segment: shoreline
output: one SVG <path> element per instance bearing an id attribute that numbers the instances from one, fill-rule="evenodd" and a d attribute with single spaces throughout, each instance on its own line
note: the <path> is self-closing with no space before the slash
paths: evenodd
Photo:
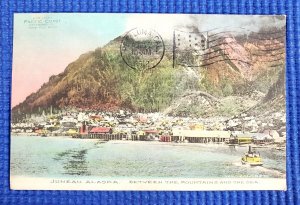
<path id="1" fill-rule="evenodd" d="M 15 133 L 11 134 L 11 137 L 31 137 L 55 139 L 61 138 L 62 139 L 72 139 L 84 142 L 89 141 L 96 141 L 105 142 L 111 144 L 144 144 L 159 145 L 180 146 L 184 146 L 205 147 L 237 147 L 241 148 L 250 146 L 256 149 L 272 149 L 281 148 L 283 149 L 278 151 L 286 151 L 285 147 L 282 147 L 277 144 L 260 145 L 254 144 L 249 144 L 235 145 L 223 143 L 203 143 L 177 142 L 164 142 L 158 141 L 152 140 L 154 141 L 130 140 L 107 140 L 91 138 L 82 138 L 84 139 L 78 138 L 74 138 L 71 136 L 64 135 L 43 137 L 40 135 L 31 135 L 28 133 L 23 134 L 23 133 Z"/>

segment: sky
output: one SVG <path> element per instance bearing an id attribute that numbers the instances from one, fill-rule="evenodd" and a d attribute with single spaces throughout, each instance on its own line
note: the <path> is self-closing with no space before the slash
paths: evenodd
<path id="1" fill-rule="evenodd" d="M 183 27 L 196 26 L 199 30 L 204 31 L 219 28 L 220 32 L 224 27 L 247 27 L 254 31 L 258 31 L 261 27 L 275 24 L 279 26 L 285 25 L 285 20 L 279 20 L 272 16 L 248 16 L 226 15 L 201 15 L 167 14 L 128 14 L 64 13 L 47 13 L 43 14 L 14 14 L 14 21 L 13 60 L 12 83 L 12 106 L 19 104 L 30 94 L 37 91 L 43 84 L 47 82 L 50 76 L 63 72 L 67 65 L 76 60 L 82 54 L 95 49 L 104 45 L 113 39 L 136 27 L 147 27 L 155 30 L 164 38 L 171 39 L 172 35 L 174 29 L 182 29 Z"/>

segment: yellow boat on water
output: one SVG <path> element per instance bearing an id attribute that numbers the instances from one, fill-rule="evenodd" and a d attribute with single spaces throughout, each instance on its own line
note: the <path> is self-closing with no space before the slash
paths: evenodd
<path id="1" fill-rule="evenodd" d="M 263 164 L 262 159 L 259 152 L 253 151 L 252 150 L 250 145 L 249 148 L 249 149 L 247 153 L 246 152 L 244 156 L 243 156 L 241 160 L 242 164 L 253 166 L 262 166 Z"/>

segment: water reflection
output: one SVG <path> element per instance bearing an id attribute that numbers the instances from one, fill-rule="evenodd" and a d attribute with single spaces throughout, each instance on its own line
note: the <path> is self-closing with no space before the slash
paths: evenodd
<path id="1" fill-rule="evenodd" d="M 231 153 L 236 153 L 237 151 L 236 146 L 235 145 L 232 145 L 230 146 L 229 147 Z"/>
<path id="2" fill-rule="evenodd" d="M 87 176 L 91 175 L 89 170 L 88 169 L 87 160 L 86 162 L 87 149 L 82 149 L 84 150 L 69 150 L 62 152 L 58 153 L 54 159 L 56 160 L 63 161 L 62 163 L 64 171 L 64 174 L 69 175 L 78 175 Z"/>

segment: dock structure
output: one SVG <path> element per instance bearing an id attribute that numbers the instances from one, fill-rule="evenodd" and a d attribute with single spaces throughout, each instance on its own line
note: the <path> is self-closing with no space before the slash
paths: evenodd
<path id="1" fill-rule="evenodd" d="M 93 139 L 110 140 L 125 140 L 138 141 L 142 141 L 146 140 L 146 137 L 144 136 L 139 135 L 135 134 L 127 135 L 129 134 L 120 133 L 116 134 L 102 133 L 90 133 L 86 134 L 81 134 L 72 136 L 72 138 L 87 139 Z"/>
<path id="2" fill-rule="evenodd" d="M 94 139 L 111 140 L 119 140 L 126 139 L 127 135 L 123 134 L 104 134 L 100 133 L 94 134 L 95 133 L 90 133 L 88 134 L 82 134 L 73 136 L 73 138 L 88 139 Z"/>
<path id="3" fill-rule="evenodd" d="M 222 143 L 228 141 L 230 137 L 230 132 L 228 131 L 215 131 L 193 130 L 173 130 L 173 135 L 163 136 L 160 137 L 160 141 L 167 142 L 173 142 L 171 141 L 179 142 L 183 142 L 187 140 L 188 142 L 193 143 Z M 86 133 L 88 134 L 84 134 L 74 135 L 73 138 L 88 139 L 114 140 L 123 140 L 140 141 L 144 141 L 149 140 L 146 135 L 132 134 L 120 133 L 116 134 L 104 133 Z"/>
<path id="4" fill-rule="evenodd" d="M 212 142 L 216 143 L 220 143 L 228 141 L 230 137 L 230 132 L 228 131 L 217 131 L 197 130 L 185 130 L 173 129 L 173 132 L 172 141 L 177 141 L 182 142 L 186 140 L 187 140 L 191 143 L 208 143 Z"/>

